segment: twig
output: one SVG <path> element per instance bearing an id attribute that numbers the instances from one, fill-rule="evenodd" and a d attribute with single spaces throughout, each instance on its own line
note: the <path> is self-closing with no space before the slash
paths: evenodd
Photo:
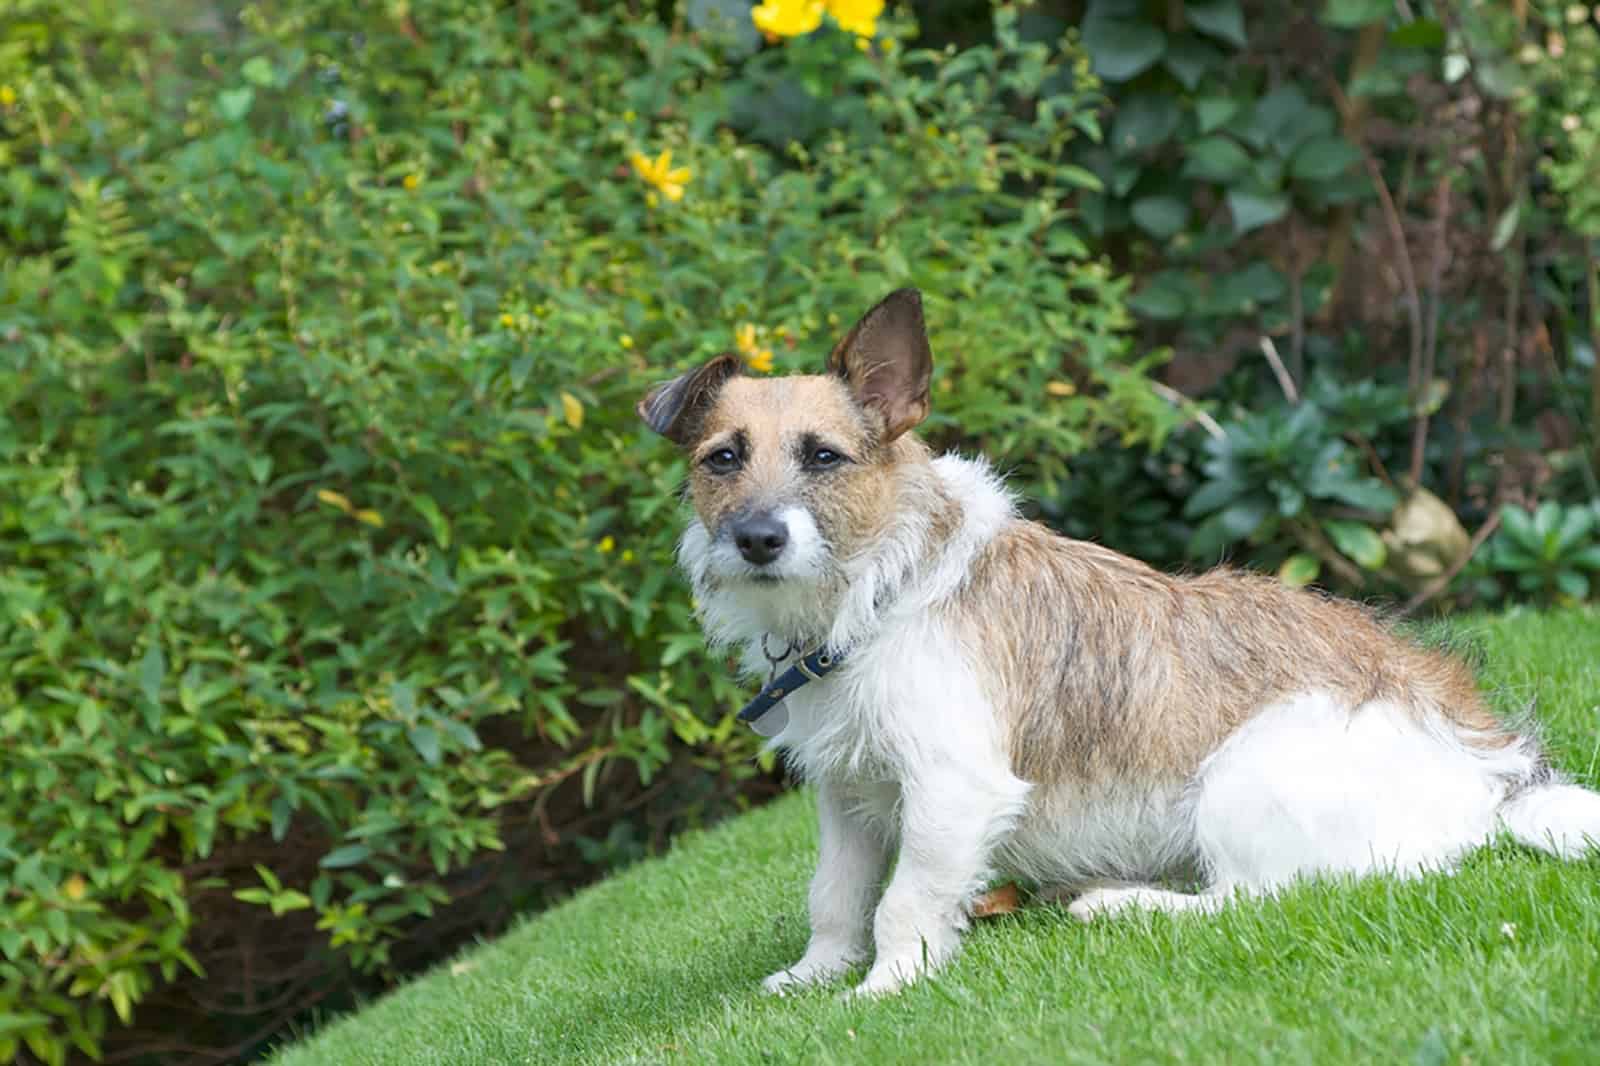
<path id="1" fill-rule="evenodd" d="M 1397 487 L 1395 482 L 1372 443 L 1364 436 L 1353 431 L 1345 434 L 1346 439 L 1356 444 L 1363 452 L 1365 456 L 1383 481 L 1392 488 Z"/>
<path id="2" fill-rule="evenodd" d="M 1423 326 L 1420 299 L 1415 272 L 1400 215 L 1377 161 L 1365 144 L 1359 146 L 1364 163 L 1378 193 L 1390 234 L 1397 251 L 1402 282 L 1405 291 L 1410 332 L 1410 349 L 1408 367 L 1408 380 L 1411 395 L 1414 400 L 1420 396 L 1420 374 L 1423 355 Z M 1343 90 L 1334 83 L 1331 90 L 1336 94 L 1336 101 L 1343 101 Z M 1348 100 L 1340 104 L 1341 110 L 1349 106 Z"/>
<path id="3" fill-rule="evenodd" d="M 1310 550 L 1324 563 L 1348 583 L 1358 589 L 1365 588 L 1366 580 L 1360 569 L 1342 556 L 1313 522 L 1292 522 L 1290 527 L 1302 545 Z"/>
<path id="4" fill-rule="evenodd" d="M 1192 400 L 1176 390 L 1162 383 L 1152 381 L 1150 384 L 1153 391 L 1181 410 L 1186 410 L 1193 420 L 1201 425 L 1213 439 L 1221 439 L 1225 437 L 1225 432 L 1212 416 L 1197 405 Z"/>
<path id="5" fill-rule="evenodd" d="M 1299 404 L 1300 398 L 1295 383 L 1289 374 L 1270 336 L 1262 335 L 1260 339 L 1260 348 L 1270 365 L 1285 396 L 1291 404 Z"/>
<path id="6" fill-rule="evenodd" d="M 1500 522 L 1500 501 L 1497 495 L 1496 503 L 1489 516 L 1473 536 L 1466 551 L 1443 573 L 1432 581 L 1410 599 L 1399 609 L 1397 617 L 1405 617 L 1436 596 L 1449 585 L 1498 527 Z"/>
<path id="7" fill-rule="evenodd" d="M 1430 271 L 1430 311 L 1423 344 L 1422 361 L 1419 373 L 1419 391 L 1413 395 L 1419 403 L 1414 415 L 1409 477 L 1412 485 L 1421 485 L 1430 415 L 1425 404 L 1435 371 L 1442 290 L 1443 263 L 1446 252 L 1450 206 L 1450 180 L 1447 176 L 1440 179 L 1437 196 L 1435 245 Z"/>
<path id="8" fill-rule="evenodd" d="M 1594 482 L 1594 470 L 1600 467 L 1600 260 L 1596 259 L 1594 239 L 1586 239 L 1584 243 L 1590 323 L 1590 337 L 1592 360 L 1590 375 L 1591 379 L 1590 410 L 1590 429 L 1595 438 L 1592 443 L 1592 458 L 1590 462 L 1590 481 Z"/>

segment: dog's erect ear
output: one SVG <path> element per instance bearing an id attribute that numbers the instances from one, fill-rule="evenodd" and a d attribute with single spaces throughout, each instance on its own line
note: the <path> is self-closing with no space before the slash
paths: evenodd
<path id="1" fill-rule="evenodd" d="M 883 441 L 891 441 L 921 422 L 930 410 L 929 389 L 932 365 L 931 351 L 925 332 L 920 293 L 916 289 L 908 288 L 893 292 L 865 314 L 833 350 L 828 361 L 828 371 L 844 378 L 858 401 L 866 409 L 877 412 L 883 420 Z"/>
<path id="2" fill-rule="evenodd" d="M 637 405 L 639 415 L 651 429 L 682 446 L 693 440 L 705 413 L 718 391 L 728 379 L 740 373 L 742 366 L 740 359 L 732 353 L 723 353 L 698 368 L 654 387 Z"/>

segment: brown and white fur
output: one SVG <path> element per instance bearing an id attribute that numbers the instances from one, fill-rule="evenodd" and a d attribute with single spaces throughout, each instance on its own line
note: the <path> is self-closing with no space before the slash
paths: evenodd
<path id="1" fill-rule="evenodd" d="M 787 697 L 788 725 L 772 741 L 817 788 L 821 857 L 810 891 L 811 942 L 800 960 L 765 980 L 770 991 L 834 977 L 876 949 L 860 993 L 891 992 L 955 952 L 971 898 L 997 873 L 1053 888 L 1083 920 L 1127 908 L 1213 911 L 1236 895 L 1266 895 L 1306 874 L 1447 869 L 1502 827 L 1520 841 L 1569 858 L 1600 839 L 1600 795 L 1565 782 L 1541 760 L 1536 744 L 1493 718 L 1462 663 L 1398 640 L 1357 607 L 1236 571 L 1175 578 L 1092 543 L 1068 540 L 1018 516 L 1012 500 L 983 461 L 933 455 L 908 431 L 927 414 L 931 360 L 918 293 L 902 289 L 875 306 L 833 351 L 824 375 L 753 380 L 727 355 L 658 387 L 639 404 L 646 422 L 688 451 L 694 512 L 679 551 L 712 644 L 737 646 L 752 676 L 768 672 L 763 648 L 832 646 L 848 656 L 840 668 Z M 1198 880 L 1197 895 L 1157 887 L 1169 878 Z"/>

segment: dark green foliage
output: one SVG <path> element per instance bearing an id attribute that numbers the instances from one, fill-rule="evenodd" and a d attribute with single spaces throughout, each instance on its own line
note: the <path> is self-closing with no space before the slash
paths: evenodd
<path id="1" fill-rule="evenodd" d="M 186 1047 L 249 1049 L 250 1033 L 365 974 L 384 979 L 507 914 L 658 845 L 661 833 L 726 810 L 757 768 L 753 740 L 731 720 L 743 690 L 706 654 L 673 558 L 683 461 L 638 423 L 632 405 L 651 382 L 727 348 L 782 370 L 818 368 L 840 329 L 893 286 L 922 286 L 938 364 L 933 434 L 993 453 L 1028 491 L 1061 485 L 1068 456 L 1112 428 L 1130 445 L 1158 438 L 1174 418 L 1126 341 L 1125 284 L 1089 255 L 1061 205 L 1090 178 L 1066 160 L 1096 101 L 1067 50 L 1022 42 L 1002 17 L 993 42 L 952 53 L 857 47 L 834 30 L 766 50 L 605 5 L 277 1 L 248 8 L 27 3 L 0 28 L 4 259 L 0 275 L 0 895 L 0 1061 L 102 1050 L 165 1056 L 174 1032 Z M 678 203 L 637 171 L 667 149 L 689 173 Z M 792 145 L 782 108 L 829 117 Z"/>

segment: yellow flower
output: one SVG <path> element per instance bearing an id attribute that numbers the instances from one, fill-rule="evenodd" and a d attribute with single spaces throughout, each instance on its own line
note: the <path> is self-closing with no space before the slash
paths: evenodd
<path id="1" fill-rule="evenodd" d="M 682 199 L 685 187 L 692 177 L 692 171 L 687 167 L 672 168 L 672 151 L 665 150 L 653 161 L 638 151 L 631 154 L 630 162 L 641 179 L 661 192 L 669 201 L 676 202 Z"/>
<path id="2" fill-rule="evenodd" d="M 793 37 L 807 34 L 817 29 L 821 23 L 824 7 L 823 0 L 766 0 L 751 10 L 751 18 L 756 27 L 771 37 Z"/>
<path id="3" fill-rule="evenodd" d="M 414 191 L 420 184 L 420 180 L 419 176 L 414 174 L 407 174 L 403 179 L 402 183 L 405 189 L 409 191 Z"/>
<path id="4" fill-rule="evenodd" d="M 619 339 L 620 346 L 625 350 L 631 350 L 635 344 L 634 339 L 628 334 L 622 334 Z"/>
<path id="5" fill-rule="evenodd" d="M 9 85 L 0 85 L 0 106 L 9 108 L 15 104 L 17 97 L 16 91 Z"/>
<path id="6" fill-rule="evenodd" d="M 1073 383 L 1065 381 L 1051 381 L 1046 384 L 1045 389 L 1047 393 L 1053 396 L 1063 397 L 1075 395 L 1076 388 Z"/>
<path id="7" fill-rule="evenodd" d="M 608 554 L 615 550 L 615 542 L 614 537 L 608 534 L 601 539 L 597 546 L 599 552 L 603 554 Z"/>
<path id="8" fill-rule="evenodd" d="M 560 401 L 563 413 L 563 417 L 568 426 L 575 431 L 581 429 L 584 421 L 584 408 L 580 401 L 567 392 L 561 392 Z"/>
<path id="9" fill-rule="evenodd" d="M 499 317 L 499 322 L 503 327 L 510 328 L 514 326 L 516 322 L 515 318 L 510 312 L 502 313 Z"/>
<path id="10" fill-rule="evenodd" d="M 882 15 L 885 5 L 884 0 L 825 0 L 828 12 L 842 29 L 864 38 L 875 37 L 877 30 L 877 19 Z"/>
<path id="11" fill-rule="evenodd" d="M 751 323 L 743 323 L 736 329 L 735 341 L 738 351 L 743 355 L 748 366 L 759 372 L 766 373 L 773 369 L 773 354 L 770 348 L 761 346 L 758 342 L 756 326 Z"/>

